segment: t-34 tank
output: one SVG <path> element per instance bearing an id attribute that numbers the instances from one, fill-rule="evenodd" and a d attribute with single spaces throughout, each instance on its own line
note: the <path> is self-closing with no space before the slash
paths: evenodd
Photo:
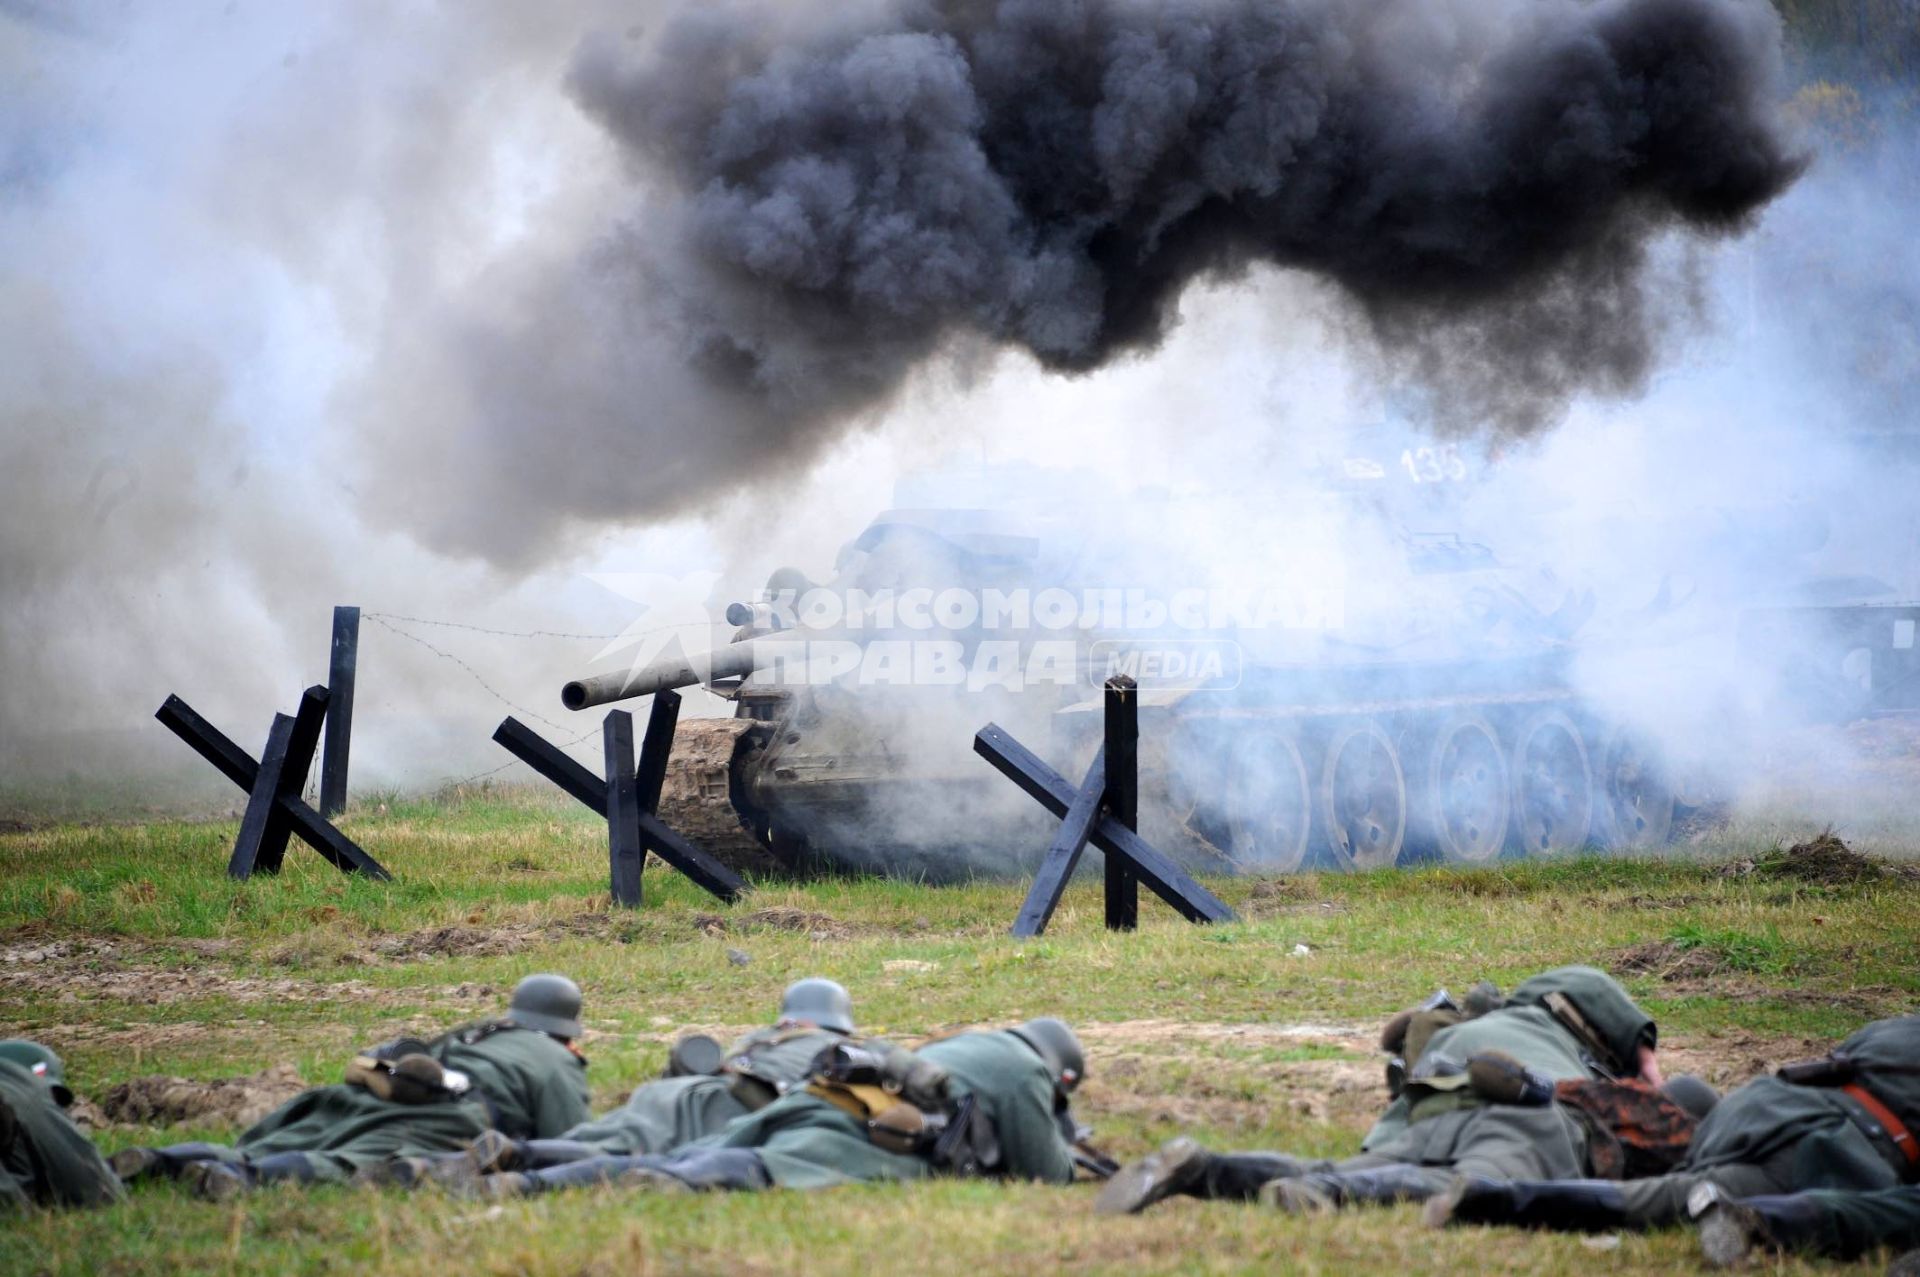
<path id="1" fill-rule="evenodd" d="M 1049 537 L 985 511 L 894 510 L 881 516 L 842 551 L 833 579 L 817 586 L 789 568 L 775 574 L 761 600 L 729 607 L 730 645 L 568 683 L 562 699 L 573 710 L 700 683 L 735 703 L 732 719 L 683 719 L 662 807 L 713 851 L 751 870 L 874 872 L 933 881 L 1030 873 L 1052 836 L 1049 818 L 970 750 L 974 731 L 996 721 L 1074 777 L 1090 762 L 1099 737 L 1098 685 L 1116 671 L 1141 681 L 1141 830 L 1166 853 L 1199 872 L 1280 872 L 1306 867 L 1383 867 L 1413 856 L 1472 862 L 1600 844 L 1634 847 L 1666 840 L 1675 796 L 1650 752 L 1579 703 L 1568 674 L 1592 600 L 1452 536 L 1404 536 L 1349 577 L 1338 625 L 1249 626 L 1243 610 L 1193 636 L 1158 614 L 1141 618 L 1104 610 L 1116 591 L 1095 590 L 1084 550 L 1050 552 Z M 1233 667 L 1150 679 L 1195 642 L 1213 645 Z"/>
<path id="2" fill-rule="evenodd" d="M 1546 576 L 1502 566 L 1486 548 L 1446 536 L 1407 538 L 1397 563 L 1376 558 L 1367 579 L 1352 585 L 1342 626 L 1320 632 L 1286 633 L 1250 652 L 1234 695 L 1143 693 L 1143 736 L 1156 698 L 1165 703 L 1166 801 L 1173 821 L 1199 833 L 1241 869 L 1381 868 L 1411 857 L 1466 862 L 1569 850 L 1589 843 L 1625 847 L 1665 842 L 1674 817 L 1675 793 L 1647 745 L 1608 724 L 1572 690 L 1575 638 L 1592 614 L 1592 598 L 1565 590 Z"/>

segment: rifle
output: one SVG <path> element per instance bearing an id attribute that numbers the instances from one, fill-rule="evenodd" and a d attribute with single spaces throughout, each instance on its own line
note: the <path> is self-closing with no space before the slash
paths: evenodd
<path id="1" fill-rule="evenodd" d="M 1063 1140 L 1067 1143 L 1074 1168 L 1094 1179 L 1103 1181 L 1110 1178 L 1121 1169 L 1120 1164 L 1092 1143 L 1093 1129 L 1078 1122 L 1067 1107 L 1063 1105 L 1055 1110 Z"/>

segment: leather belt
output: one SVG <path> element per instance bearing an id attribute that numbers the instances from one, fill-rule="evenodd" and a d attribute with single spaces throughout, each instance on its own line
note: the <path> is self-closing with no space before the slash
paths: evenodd
<path id="1" fill-rule="evenodd" d="M 1839 1089 L 1862 1105 L 1880 1124 L 1895 1147 L 1904 1157 L 1910 1170 L 1920 1166 L 1920 1146 L 1912 1133 L 1894 1112 L 1863 1086 L 1857 1083 L 1847 1083 Z"/>

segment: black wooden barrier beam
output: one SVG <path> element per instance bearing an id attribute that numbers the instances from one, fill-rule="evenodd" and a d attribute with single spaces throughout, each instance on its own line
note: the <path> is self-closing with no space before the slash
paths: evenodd
<path id="1" fill-rule="evenodd" d="M 1041 865 L 1017 916 L 1011 935 L 1024 938 L 1041 934 L 1050 920 L 1091 836 L 1100 814 L 1105 785 L 1104 747 L 1096 757 L 1082 785 L 1064 814 L 1060 828 Z"/>
<path id="2" fill-rule="evenodd" d="M 324 689 L 314 688 L 304 695 L 295 717 L 275 714 L 228 867 L 229 876 L 243 881 L 257 869 L 271 874 L 280 872 L 292 822 L 281 812 L 280 799 L 301 796 L 328 707 L 328 697 Z"/>
<path id="3" fill-rule="evenodd" d="M 176 695 L 170 695 L 155 717 L 237 786 L 249 792 L 249 801 L 228 869 L 230 876 L 243 879 L 253 872 L 278 873 L 289 834 L 296 834 L 342 872 L 359 872 L 379 880 L 391 880 L 391 874 L 300 797 L 328 703 L 327 688 L 309 687 L 295 716 L 276 715 L 263 758 L 259 763 Z"/>
<path id="4" fill-rule="evenodd" d="M 681 699 L 671 691 L 657 693 L 636 769 L 633 762 L 631 715 L 621 710 L 611 711 L 603 728 L 603 743 L 609 774 L 621 780 L 613 787 L 513 717 L 504 718 L 492 737 L 518 759 L 609 822 L 610 879 L 615 900 L 636 906 L 640 903 L 639 869 L 648 850 L 719 899 L 732 902 L 748 889 L 743 879 L 661 821 L 656 814 Z M 629 809 L 636 835 L 629 840 Z M 631 864 L 631 881 L 623 875 Z"/>
<path id="5" fill-rule="evenodd" d="M 603 723 L 603 739 L 607 796 L 605 812 L 609 833 L 611 898 L 618 904 L 636 909 L 642 902 L 641 872 L 644 859 L 634 761 L 632 719 L 629 713 L 617 710 L 609 713 Z"/>
<path id="6" fill-rule="evenodd" d="M 1121 676 L 1109 679 L 1104 688 L 1104 730 L 1105 808 L 1115 821 L 1129 830 L 1137 830 L 1137 687 L 1133 679 Z M 1107 856 L 1104 863 L 1106 927 L 1111 930 L 1134 930 L 1138 924 L 1138 879 L 1123 857 Z"/>
<path id="7" fill-rule="evenodd" d="M 360 612 L 359 607 L 339 606 L 334 609 L 330 656 L 328 692 L 330 698 L 326 717 L 318 811 L 323 816 L 331 818 L 345 809 L 347 798 L 349 757 L 357 659 Z"/>
<path id="8" fill-rule="evenodd" d="M 1231 909 L 1138 835 L 1133 826 L 1137 818 L 1137 694 L 1128 679 L 1123 687 L 1108 686 L 1106 741 L 1078 789 L 999 726 L 991 723 L 975 735 L 974 750 L 1063 822 L 1017 915 L 1012 934 L 1021 938 L 1043 933 L 1088 841 L 1100 849 L 1108 859 L 1106 917 L 1109 928 L 1130 929 L 1137 924 L 1137 884 L 1142 882 L 1190 922 L 1202 923 L 1233 920 Z"/>

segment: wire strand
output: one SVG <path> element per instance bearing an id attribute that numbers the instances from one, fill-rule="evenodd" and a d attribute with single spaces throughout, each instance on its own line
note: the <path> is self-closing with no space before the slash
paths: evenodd
<path id="1" fill-rule="evenodd" d="M 419 645 L 436 655 L 457 665 L 472 677 L 489 694 L 518 713 L 564 732 L 565 726 L 511 700 L 492 686 L 480 673 L 464 660 L 438 647 L 424 639 L 389 623 L 379 614 L 363 613 L 364 617 L 390 632 Z"/>
<path id="2" fill-rule="evenodd" d="M 588 641 L 613 641 L 626 636 L 622 634 L 594 634 L 562 632 L 545 630 L 515 631 L 480 626 L 459 622 L 423 618 L 380 612 L 368 611 L 362 613 L 363 617 L 384 623 L 393 622 L 453 629 L 494 636 L 524 638 L 547 638 Z"/>
<path id="3" fill-rule="evenodd" d="M 497 774 L 523 762 L 517 757 L 496 767 L 456 780 L 445 782 L 441 788 L 458 788 Z M 555 748 L 564 751 L 584 742 L 603 729 L 598 725 L 570 740 L 560 744 Z"/>

